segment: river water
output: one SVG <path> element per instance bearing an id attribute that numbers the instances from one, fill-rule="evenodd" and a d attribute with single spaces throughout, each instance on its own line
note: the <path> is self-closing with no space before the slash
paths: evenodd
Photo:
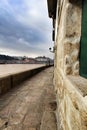
<path id="1" fill-rule="evenodd" d="M 45 65 L 41 64 L 0 64 L 0 76 L 11 74 L 20 72 L 32 69 L 37 68 Z"/>

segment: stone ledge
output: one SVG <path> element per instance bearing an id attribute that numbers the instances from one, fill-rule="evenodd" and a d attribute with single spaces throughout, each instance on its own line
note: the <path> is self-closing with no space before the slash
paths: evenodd
<path id="1" fill-rule="evenodd" d="M 87 79 L 84 78 L 80 76 L 70 76 L 72 75 L 68 76 L 68 77 L 71 82 L 76 88 L 77 90 L 78 88 L 78 90 L 82 95 L 83 97 L 87 96 Z"/>
<path id="2" fill-rule="evenodd" d="M 73 130 L 73 129 L 76 130 L 87 130 L 87 100 L 86 92 L 87 92 L 86 90 L 87 80 L 82 77 L 78 76 L 70 76 L 72 75 L 66 76 L 63 72 L 62 70 L 61 72 L 61 68 L 56 75 L 57 76 L 59 77 L 59 81 L 56 80 L 56 89 L 57 105 L 58 107 L 56 112 L 57 117 L 57 121 L 61 122 L 61 126 L 59 123 L 58 125 L 58 129 Z"/>

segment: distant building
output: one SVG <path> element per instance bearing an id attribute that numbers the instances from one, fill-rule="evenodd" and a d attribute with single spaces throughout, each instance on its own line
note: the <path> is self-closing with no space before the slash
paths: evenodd
<path id="1" fill-rule="evenodd" d="M 38 62 L 36 63 L 48 64 L 52 63 L 53 60 L 47 57 L 43 56 L 38 56 L 40 57 L 36 57 L 35 60 Z"/>
<path id="2" fill-rule="evenodd" d="M 32 64 L 36 64 L 36 60 L 33 58 L 25 58 L 24 61 L 25 63 Z"/>
<path id="3" fill-rule="evenodd" d="M 42 57 L 36 57 L 35 59 L 38 61 L 43 62 L 47 62 L 48 59 L 44 56 Z"/>

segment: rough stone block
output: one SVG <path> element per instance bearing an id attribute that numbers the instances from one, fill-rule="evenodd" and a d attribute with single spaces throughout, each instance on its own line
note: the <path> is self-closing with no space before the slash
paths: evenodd
<path id="1" fill-rule="evenodd" d="M 11 76 L 4 76 L 6 77 L 1 77 L 0 80 L 0 94 L 4 94 L 5 93 L 10 89 L 11 89 Z"/>

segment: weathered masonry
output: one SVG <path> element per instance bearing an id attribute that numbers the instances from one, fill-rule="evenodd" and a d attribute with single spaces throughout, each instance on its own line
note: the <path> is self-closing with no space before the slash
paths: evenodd
<path id="1" fill-rule="evenodd" d="M 52 18 L 53 26 L 53 31 L 52 35 L 54 43 L 54 53 L 55 57 L 54 74 L 54 84 L 56 93 L 57 103 L 57 109 L 56 113 L 58 122 L 57 121 L 58 126 L 58 130 L 87 130 L 87 78 L 87 28 L 87 0 L 82 0 L 84 1 L 78 0 L 47 0 L 49 17 Z"/>

